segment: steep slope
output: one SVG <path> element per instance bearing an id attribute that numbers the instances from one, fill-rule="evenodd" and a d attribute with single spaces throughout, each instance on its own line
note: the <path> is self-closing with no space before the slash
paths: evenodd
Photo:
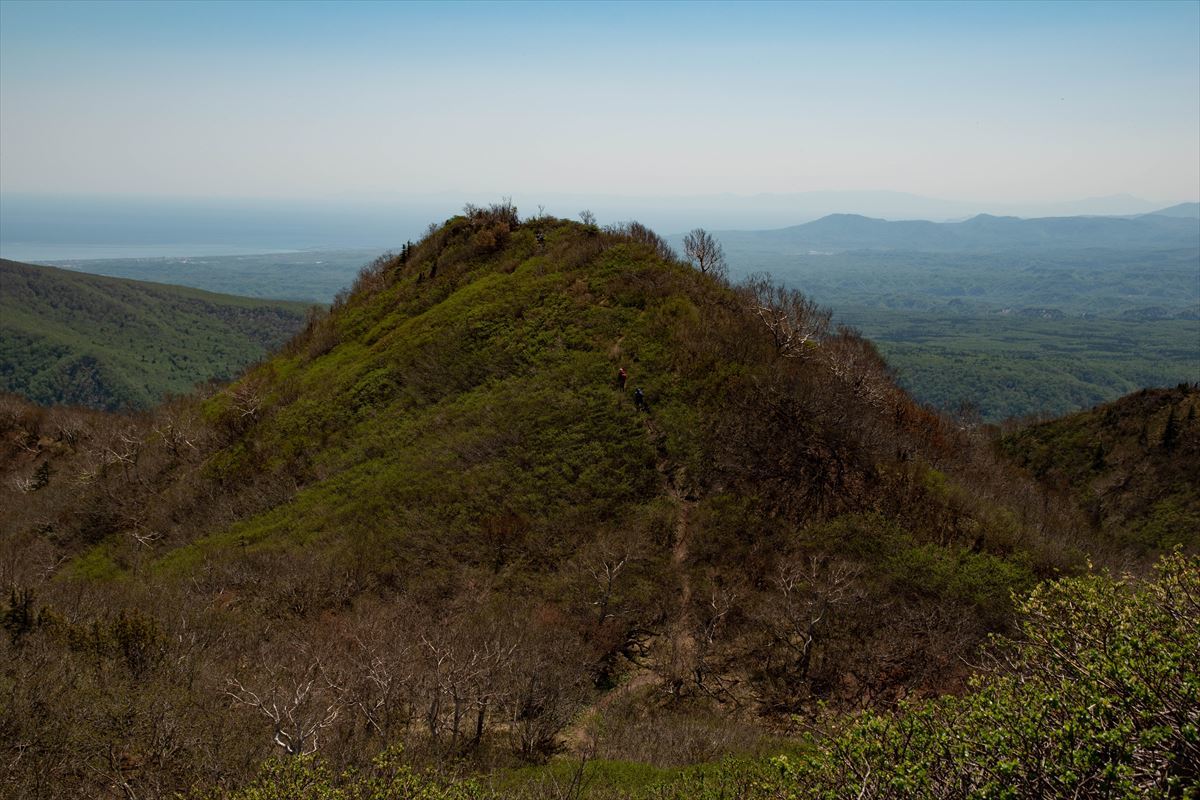
<path id="1" fill-rule="evenodd" d="M 532 760 L 592 740 L 601 753 L 628 752 L 651 712 L 659 760 L 670 764 L 720 754 L 691 733 L 702 719 L 718 744 L 733 730 L 778 731 L 823 709 L 871 706 L 962 685 L 966 658 L 986 635 L 1012 624 L 1012 592 L 1079 566 L 1088 547 L 1082 522 L 999 461 L 980 437 L 918 407 L 898 388 L 868 341 L 828 326 L 829 314 L 799 295 L 762 282 L 734 288 L 676 261 L 659 238 L 638 224 L 604 230 L 546 217 L 520 222 L 511 206 L 498 206 L 451 219 L 413 247 L 364 271 L 354 291 L 275 356 L 220 392 L 164 406 L 144 420 L 3 406 L 0 502 L 16 511 L 0 523 L 0 561 L 13 594 L 7 608 L 0 743 L 46 742 L 7 784 L 30 798 L 67 786 L 83 792 L 167 793 L 175 787 L 237 785 L 271 751 L 318 752 L 335 764 L 363 764 L 383 747 L 401 743 L 418 753 Z M 631 375 L 624 391 L 615 382 L 619 366 Z"/>
<path id="2" fill-rule="evenodd" d="M 1200 456 L 1200 392 L 1195 385 L 1181 384 L 1174 389 L 1146 389 L 1095 409 L 1022 429 L 1004 437 L 1001 448 L 1049 489 L 1067 494 L 1087 513 L 1094 527 L 1108 536 L 1142 550 L 1167 550 L 1180 544 L 1191 550 L 1200 547 L 1200 489 L 1196 480 Z"/>
<path id="3" fill-rule="evenodd" d="M 248 299 L 159 284 L 136 282 L 2 260 L 0 264 L 0 391 L 15 392 L 41 404 L 68 403 L 104 409 L 147 408 L 167 394 L 188 392 L 198 382 L 214 379 L 226 380 L 282 343 L 302 327 L 307 307 L 303 304 Z"/>

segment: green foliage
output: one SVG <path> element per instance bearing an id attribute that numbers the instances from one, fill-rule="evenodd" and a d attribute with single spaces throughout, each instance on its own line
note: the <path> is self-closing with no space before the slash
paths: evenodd
<path id="1" fill-rule="evenodd" d="M 482 800 L 490 795 L 478 783 L 469 780 L 451 781 L 421 774 L 400 761 L 400 750 L 396 748 L 385 752 L 376 758 L 370 768 L 362 771 L 348 770 L 337 775 L 312 756 L 294 756 L 267 761 L 257 779 L 248 786 L 233 792 L 195 795 L 194 800 L 279 800 Z"/>
<path id="2" fill-rule="evenodd" d="M 1200 546 L 1200 491 L 1195 482 L 1196 465 L 1200 455 L 1200 429 L 1194 410 L 1200 403 L 1200 391 L 1190 384 L 1181 384 L 1174 389 L 1144 390 L 1108 405 L 1059 419 L 1024 427 L 1004 436 L 999 443 L 1005 454 L 1055 490 L 1068 489 L 1097 526 L 1115 542 L 1138 551 L 1169 550 L 1179 544 L 1190 549 Z"/>
<path id="3" fill-rule="evenodd" d="M 67 403 L 107 409 L 148 407 L 171 393 L 180 394 L 207 380 L 228 379 L 284 341 L 303 326 L 305 305 L 218 295 L 182 287 L 141 283 L 5 261 L 0 262 L 0 391 L 15 392 L 41 404 Z"/>
<path id="4" fill-rule="evenodd" d="M 108 545 L 100 544 L 73 560 L 67 570 L 76 577 L 82 579 L 100 582 L 109 581 L 121 578 L 123 574 L 121 567 L 116 562 Z"/>
<path id="5" fill-rule="evenodd" d="M 810 800 L 855 797 L 868 800 L 1081 797 L 1109 798 L 1200 797 L 1200 677 L 1195 656 L 1200 650 L 1200 560 L 1176 554 L 1163 559 L 1150 582 L 1091 575 L 1044 584 L 1022 603 L 1020 636 L 997 642 L 989 668 L 975 676 L 964 696 L 910 703 L 891 714 L 870 713 L 839 725 L 813 749 L 762 760 L 734 760 L 703 766 L 688 775 L 670 779 L 644 796 L 658 800 L 709 799 Z"/>
<path id="6" fill-rule="evenodd" d="M 1155 580 L 1143 583 L 1092 575 L 1040 586 L 1022 606 L 1021 636 L 1003 645 L 994 668 L 976 678 L 965 696 L 909 706 L 894 715 L 867 714 L 807 756 L 775 760 L 784 775 L 756 797 L 831 798 L 849 795 L 868 798 L 1170 797 L 1196 797 L 1200 791 L 1200 677 L 1195 656 L 1200 650 L 1200 560 L 1174 555 L 1160 563 Z"/>

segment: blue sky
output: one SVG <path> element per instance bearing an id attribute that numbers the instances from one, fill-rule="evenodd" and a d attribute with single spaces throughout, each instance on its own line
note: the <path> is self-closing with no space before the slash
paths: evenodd
<path id="1" fill-rule="evenodd" d="M 880 190 L 1003 202 L 1057 200 L 1128 192 L 1167 204 L 1200 196 L 1200 3 L 827 4 L 571 3 L 28 3 L 0 0 L 0 191 L 212 197 L 359 198 L 412 193 L 522 194 L 536 191 L 638 195 Z"/>

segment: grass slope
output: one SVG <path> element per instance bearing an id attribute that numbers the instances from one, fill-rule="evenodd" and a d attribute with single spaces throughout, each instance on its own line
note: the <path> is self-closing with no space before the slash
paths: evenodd
<path id="1" fill-rule="evenodd" d="M 196 383 L 212 379 L 227 379 L 285 341 L 303 325 L 306 305 L 220 295 L 181 287 L 130 281 L 6 261 L 0 261 L 0 391 L 14 392 L 42 404 L 68 403 L 106 409 L 148 407 L 169 393 L 187 393 Z"/>

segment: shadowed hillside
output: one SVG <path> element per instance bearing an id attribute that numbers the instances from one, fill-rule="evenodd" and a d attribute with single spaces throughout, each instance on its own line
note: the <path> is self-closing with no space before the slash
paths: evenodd
<path id="1" fill-rule="evenodd" d="M 1144 550 L 1168 550 L 1180 544 L 1192 549 L 1200 545 L 1200 486 L 1195 469 L 1200 462 L 1200 424 L 1197 420 L 1200 394 L 1195 385 L 1181 384 L 1174 389 L 1147 389 L 1095 409 L 1024 428 L 1003 438 L 1002 449 L 1051 490 L 1063 493 L 1077 503 L 1087 514 L 1096 530 L 1113 539 Z"/>
<path id="2" fill-rule="evenodd" d="M 1014 592 L 1125 553 L 1093 537 L 1082 517 L 996 457 L 983 435 L 919 408 L 896 384 L 872 345 L 800 294 L 759 281 L 735 287 L 680 262 L 659 237 L 636 223 L 604 229 L 546 217 L 520 221 L 511 205 L 467 209 L 412 246 L 365 269 L 353 290 L 278 353 L 226 388 L 170 403 L 141 418 L 34 408 L 10 398 L 0 409 L 0 503 L 16 511 L 0 522 L 0 581 L 10 588 L 1 671 L 0 747 L 24 753 L 4 785 L 22 796 L 134 794 L 241 787 L 268 756 L 315 754 L 333 768 L 364 765 L 385 749 L 403 745 L 408 763 L 488 769 L 542 762 L 562 752 L 676 767 L 734 752 L 762 752 L 775 737 L 841 712 L 963 689 L 973 655 L 989 633 L 1015 630 Z"/>
<path id="3" fill-rule="evenodd" d="M 227 380 L 281 344 L 303 326 L 307 305 L 220 295 L 176 286 L 130 281 L 2 260 L 0 264 L 0 390 L 16 393 L 42 404 L 72 404 L 104 409 L 148 408 L 169 393 L 189 392 L 196 383 L 214 379 Z"/>

